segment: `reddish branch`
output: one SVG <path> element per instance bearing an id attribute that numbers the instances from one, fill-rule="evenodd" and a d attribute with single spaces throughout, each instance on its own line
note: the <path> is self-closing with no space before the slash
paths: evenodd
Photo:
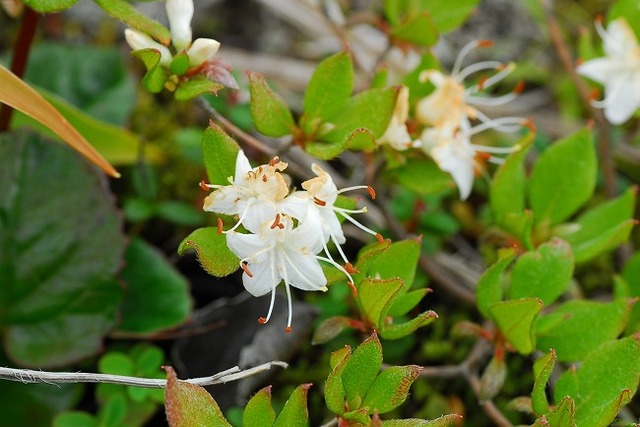
<path id="1" fill-rule="evenodd" d="M 29 7 L 26 7 L 19 34 L 14 48 L 12 60 L 10 68 L 15 75 L 21 78 L 24 74 L 30 49 L 36 30 L 39 19 L 39 14 Z M 0 132 L 4 132 L 9 129 L 13 108 L 3 103 L 0 107 Z"/>

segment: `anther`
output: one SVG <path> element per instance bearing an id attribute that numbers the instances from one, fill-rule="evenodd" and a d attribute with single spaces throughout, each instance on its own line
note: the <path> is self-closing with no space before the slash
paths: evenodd
<path id="1" fill-rule="evenodd" d="M 281 214 L 277 213 L 273 223 L 270 228 L 273 229 L 280 226 L 280 215 Z M 282 228 L 281 226 L 280 228 Z"/>
<path id="2" fill-rule="evenodd" d="M 507 64 L 500 64 L 494 68 L 498 71 L 501 71 L 505 70 L 508 66 Z"/>
<path id="3" fill-rule="evenodd" d="M 279 158 L 278 156 L 274 156 L 269 162 L 269 166 L 273 167 L 279 162 Z"/>
<path id="4" fill-rule="evenodd" d="M 247 263 L 248 262 L 244 261 L 241 263 L 241 267 L 245 273 L 248 277 L 253 278 L 253 274 L 250 271 L 247 265 Z"/>
<path id="5" fill-rule="evenodd" d="M 267 323 L 267 319 L 264 317 L 259 317 L 258 322 L 258 323 L 262 324 L 266 324 Z"/>
<path id="6" fill-rule="evenodd" d="M 367 186 L 367 189 L 372 200 L 375 200 L 376 198 L 376 193 L 372 186 Z"/>
<path id="7" fill-rule="evenodd" d="M 594 88 L 590 93 L 589 97 L 589 101 L 593 101 L 597 99 L 599 96 L 599 90 L 596 88 Z"/>
<path id="8" fill-rule="evenodd" d="M 349 262 L 344 265 L 344 269 L 350 274 L 356 274 L 360 271 Z"/>
<path id="9" fill-rule="evenodd" d="M 326 202 L 322 200 L 321 200 L 314 196 L 314 203 L 320 206 L 326 206 Z"/>
<path id="10" fill-rule="evenodd" d="M 252 179 L 257 179 L 257 175 L 255 171 L 250 171 L 248 172 L 247 173 L 248 177 Z"/>
<path id="11" fill-rule="evenodd" d="M 267 181 L 267 177 L 266 175 L 262 175 L 262 181 L 266 183 Z"/>
<path id="12" fill-rule="evenodd" d="M 207 185 L 203 179 L 202 181 L 200 181 L 199 185 L 202 189 L 206 191 L 210 191 L 210 189 Z"/>
<path id="13" fill-rule="evenodd" d="M 292 332 L 292 328 L 291 326 L 287 326 L 286 328 L 285 326 L 285 332 L 288 333 Z"/>
<path id="14" fill-rule="evenodd" d="M 516 94 L 520 94 L 524 91 L 525 87 L 525 85 L 524 81 L 518 81 L 515 88 L 514 89 L 514 93 Z"/>
<path id="15" fill-rule="evenodd" d="M 477 47 L 481 48 L 485 48 L 493 46 L 493 44 L 494 44 L 492 40 L 479 40 L 477 43 Z"/>
<path id="16" fill-rule="evenodd" d="M 527 127 L 530 130 L 535 133 L 537 130 L 537 128 L 534 122 L 530 119 L 526 119 L 523 124 L 523 126 Z"/>
<path id="17" fill-rule="evenodd" d="M 218 235 L 221 235 L 223 232 L 223 222 L 221 218 L 217 218 L 217 231 Z"/>
<path id="18" fill-rule="evenodd" d="M 377 232 L 375 236 L 380 244 L 381 243 L 384 241 L 384 237 L 380 234 L 378 233 Z"/>
<path id="19" fill-rule="evenodd" d="M 598 24 L 599 22 L 601 25 L 604 20 L 604 18 L 602 14 L 598 14 L 595 18 L 595 20 Z"/>
<path id="20" fill-rule="evenodd" d="M 352 282 L 347 282 L 347 284 L 351 290 L 353 297 L 356 298 L 358 297 L 358 293 L 357 288 L 356 288 L 354 283 Z"/>

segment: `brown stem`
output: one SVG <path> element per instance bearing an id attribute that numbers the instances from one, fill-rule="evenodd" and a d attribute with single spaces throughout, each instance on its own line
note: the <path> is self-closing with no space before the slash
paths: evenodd
<path id="1" fill-rule="evenodd" d="M 548 24 L 551 41 L 557 55 L 563 67 L 570 77 L 578 92 L 582 102 L 596 122 L 599 128 L 598 147 L 604 179 L 604 190 L 606 195 L 610 198 L 614 197 L 616 193 L 615 184 L 615 169 L 611 149 L 611 144 L 608 133 L 609 124 L 601 110 L 594 107 L 591 103 L 591 95 L 587 86 L 577 73 L 575 69 L 575 64 L 570 51 L 563 37 L 561 30 L 554 13 L 552 0 L 541 0 L 545 11 Z"/>
<path id="2" fill-rule="evenodd" d="M 24 74 L 30 49 L 36 30 L 39 18 L 39 14 L 31 8 L 26 7 L 19 34 L 14 47 L 13 56 L 10 69 L 17 76 L 21 78 Z M 3 103 L 0 107 L 0 133 L 8 130 L 13 112 L 13 108 Z"/>

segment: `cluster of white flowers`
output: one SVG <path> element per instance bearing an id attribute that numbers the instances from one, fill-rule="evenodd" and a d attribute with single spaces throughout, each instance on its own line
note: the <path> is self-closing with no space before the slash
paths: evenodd
<path id="1" fill-rule="evenodd" d="M 420 136 L 414 140 L 411 136 L 406 125 L 410 109 L 408 88 L 404 87 L 400 91 L 394 114 L 384 135 L 379 139 L 378 143 L 386 143 L 396 150 L 405 150 L 412 147 L 418 147 L 431 156 L 440 168 L 451 175 L 458 187 L 461 199 L 466 199 L 471 191 L 476 163 L 476 153 L 509 153 L 519 147 L 490 147 L 471 144 L 471 136 L 488 129 L 492 129 L 503 132 L 514 132 L 529 124 L 528 120 L 518 117 L 505 117 L 492 120 L 475 107 L 502 105 L 511 101 L 523 90 L 520 84 L 511 93 L 492 98 L 481 93 L 503 79 L 515 69 L 513 64 L 506 65 L 497 61 L 484 61 L 461 68 L 465 58 L 474 48 L 490 46 L 489 41 L 475 41 L 468 44 L 462 49 L 455 62 L 451 75 L 446 75 L 439 71 L 431 69 L 423 71 L 419 77 L 422 82 L 431 82 L 436 89 L 428 96 L 418 101 L 415 106 L 415 119 L 422 129 Z M 485 70 L 496 70 L 495 74 L 468 88 L 464 84 L 464 80 L 471 75 Z M 489 161 L 498 162 L 502 159 L 490 156 Z"/>
<path id="2" fill-rule="evenodd" d="M 624 18 L 619 18 L 609 23 L 606 32 L 600 20 L 596 21 L 596 28 L 603 41 L 605 57 L 593 59 L 580 64 L 577 68 L 578 73 L 604 85 L 605 91 L 605 98 L 601 101 L 593 101 L 593 105 L 599 108 L 604 108 L 605 117 L 613 124 L 621 124 L 630 118 L 640 106 L 640 47 L 633 31 Z"/>
<path id="3" fill-rule="evenodd" d="M 191 21 L 194 13 L 194 6 L 192 0 L 166 0 L 166 10 L 169 21 L 169 25 L 172 38 L 171 42 L 177 53 L 184 52 L 188 55 L 190 67 L 197 67 L 201 65 L 211 58 L 218 50 L 220 46 L 219 42 L 213 39 L 207 38 L 199 38 L 194 41 L 192 39 Z M 159 51 L 161 55 L 160 64 L 167 67 L 171 64 L 173 56 L 168 47 L 154 40 L 148 35 L 139 31 L 131 29 L 125 29 L 125 38 L 133 51 L 152 48 Z"/>
<path id="4" fill-rule="evenodd" d="M 240 265 L 244 272 L 242 278 L 244 287 L 254 296 L 261 296 L 271 291 L 271 301 L 267 316 L 259 319 L 259 323 L 266 323 L 270 318 L 274 309 L 276 286 L 284 280 L 288 304 L 288 318 L 286 331 L 291 331 L 292 309 L 290 286 L 309 291 L 325 291 L 327 282 L 319 261 L 323 261 L 336 267 L 348 277 L 349 283 L 353 286 L 351 274 L 356 271 L 345 255 L 340 245 L 346 241 L 338 215 L 381 240 L 383 236 L 357 222 L 350 214 L 366 212 L 366 208 L 355 210 L 341 208 L 335 205 L 338 195 L 346 191 L 366 188 L 372 197 L 376 197 L 373 188 L 366 186 L 357 186 L 338 190 L 331 177 L 317 164 L 312 165 L 312 170 L 317 176 L 302 183 L 303 190 L 291 192 L 282 173 L 288 165 L 275 157 L 270 163 L 252 168 L 243 151 L 239 151 L 236 160 L 234 176 L 229 178 L 229 185 L 216 185 L 201 183 L 202 188 L 215 190 L 204 200 L 204 210 L 221 214 L 238 216 L 238 222 L 228 230 L 223 231 L 221 219 L 218 223 L 219 233 L 225 233 L 228 247 L 240 260 Z M 327 247 L 329 240 L 334 243 L 345 264 L 341 266 L 333 259 Z M 241 224 L 249 233 L 237 232 Z M 320 256 L 321 251 L 327 256 Z"/>

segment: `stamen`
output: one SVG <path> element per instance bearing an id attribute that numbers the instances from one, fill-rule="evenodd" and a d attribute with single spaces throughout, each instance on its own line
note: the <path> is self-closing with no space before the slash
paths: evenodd
<path id="1" fill-rule="evenodd" d="M 265 324 L 269 321 L 272 314 L 275 303 L 275 301 L 276 291 L 274 287 L 271 294 L 271 299 L 270 304 L 266 318 L 261 316 L 257 321 L 261 324 Z"/>
<path id="2" fill-rule="evenodd" d="M 347 212 L 347 210 L 338 208 L 334 208 L 334 211 L 341 214 L 342 216 L 357 227 L 366 232 L 372 235 L 376 236 L 377 237 L 379 241 L 383 241 L 384 239 L 376 232 L 365 226 L 351 217 Z"/>
<path id="3" fill-rule="evenodd" d="M 480 79 L 480 80 L 477 84 L 477 89 L 478 91 L 482 91 L 486 82 L 489 79 L 486 77 L 484 77 Z"/>
<path id="4" fill-rule="evenodd" d="M 339 270 L 347 276 L 349 282 L 353 283 L 354 281 L 350 273 L 349 273 L 339 264 L 335 262 L 332 258 L 328 258 L 317 255 L 316 254 L 316 259 L 326 262 L 330 264 Z"/>
<path id="5" fill-rule="evenodd" d="M 599 99 L 600 93 L 600 92 L 597 88 L 593 88 L 590 93 L 588 100 L 591 102 L 596 101 L 598 97 Z"/>
<path id="6" fill-rule="evenodd" d="M 465 45 L 460 51 L 455 61 L 452 71 L 451 76 L 457 76 L 461 68 L 463 61 L 472 50 L 479 47 L 489 47 L 492 43 L 488 40 L 475 40 Z"/>
<path id="7" fill-rule="evenodd" d="M 513 91 L 516 94 L 520 94 L 524 91 L 525 87 L 525 82 L 521 80 L 517 82 L 516 86 Z"/>
<path id="8" fill-rule="evenodd" d="M 249 269 L 246 261 L 242 261 L 240 265 L 245 274 L 247 274 L 248 277 L 253 278 L 253 275 Z"/>
<path id="9" fill-rule="evenodd" d="M 267 181 L 267 177 L 266 175 L 262 175 L 262 181 L 266 183 Z"/>
<path id="10" fill-rule="evenodd" d="M 199 185 L 202 189 L 206 191 L 210 191 L 210 187 L 206 184 L 204 180 L 203 180 L 201 181 L 200 181 Z"/>
<path id="11" fill-rule="evenodd" d="M 248 171 L 247 174 L 250 179 L 257 179 L 257 175 L 255 171 L 251 170 L 253 171 Z"/>
<path id="12" fill-rule="evenodd" d="M 357 288 L 356 288 L 354 283 L 352 282 L 348 282 L 347 284 L 351 290 L 354 298 L 357 298 L 358 295 Z"/>
<path id="13" fill-rule="evenodd" d="M 217 220 L 217 231 L 218 235 L 221 235 L 223 232 L 223 223 L 222 219 L 218 217 Z"/>
<path id="14" fill-rule="evenodd" d="M 313 199 L 314 199 L 314 203 L 320 206 L 326 206 L 326 202 L 322 200 L 321 200 L 314 196 Z"/>
<path id="15" fill-rule="evenodd" d="M 270 228 L 273 229 L 277 228 L 275 227 L 279 227 L 282 229 L 284 227 L 280 227 L 280 214 L 278 213 L 277 213 L 274 221 Z"/>
<path id="16" fill-rule="evenodd" d="M 376 193 L 372 186 L 367 186 L 367 189 L 372 200 L 375 200 L 376 198 Z"/>
<path id="17" fill-rule="evenodd" d="M 507 133 L 516 132 L 521 129 L 521 127 L 525 125 L 526 119 L 518 117 L 506 117 L 495 119 L 491 119 L 479 111 L 477 113 L 477 117 L 482 123 L 471 128 L 469 134 L 471 136 L 479 133 L 487 129 L 493 129 Z"/>
<path id="18" fill-rule="evenodd" d="M 258 174 L 260 174 L 260 176 L 263 172 L 263 166 L 259 166 L 258 169 Z"/>
<path id="19" fill-rule="evenodd" d="M 269 166 L 273 167 L 280 161 L 278 156 L 274 156 L 269 162 Z"/>
<path id="20" fill-rule="evenodd" d="M 292 300 L 288 277 L 287 272 L 286 264 L 284 264 L 282 270 L 282 276 L 284 281 L 286 294 L 287 298 L 288 308 L 288 315 L 286 327 L 284 332 L 290 332 L 292 323 Z M 290 264 L 295 268 L 295 265 L 289 261 L 285 254 L 285 257 Z M 299 274 L 302 273 L 298 271 Z"/>
<path id="21" fill-rule="evenodd" d="M 377 233 L 376 232 L 375 236 L 380 244 L 381 243 L 384 241 L 384 237 L 381 234 Z"/>
<path id="22" fill-rule="evenodd" d="M 344 267 L 347 272 L 351 274 L 356 274 L 360 271 L 349 262 L 347 262 Z"/>
<path id="23" fill-rule="evenodd" d="M 470 75 L 480 71 L 489 70 L 496 70 L 505 64 L 498 61 L 485 61 L 473 64 L 466 67 L 460 71 L 456 77 L 457 82 L 461 82 L 464 80 Z"/>

